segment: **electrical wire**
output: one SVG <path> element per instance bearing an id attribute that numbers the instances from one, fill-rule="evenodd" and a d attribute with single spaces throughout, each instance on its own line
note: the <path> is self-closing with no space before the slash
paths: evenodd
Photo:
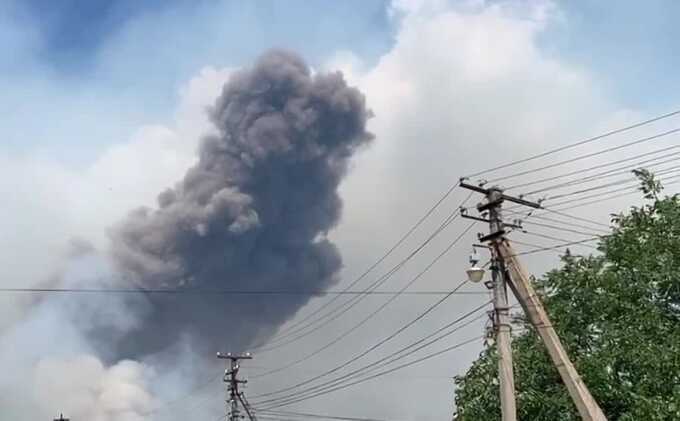
<path id="1" fill-rule="evenodd" d="M 459 283 L 450 293 L 434 303 L 427 308 L 416 317 L 380 341 L 348 359 L 343 363 L 333 368 L 308 379 L 286 387 L 258 395 L 255 397 L 263 397 L 278 394 L 299 388 L 336 372 L 350 365 L 359 360 L 394 338 L 422 319 L 444 302 L 464 285 L 467 281 Z"/>
<path id="2" fill-rule="evenodd" d="M 318 392 L 313 395 L 305 397 L 301 397 L 290 401 L 277 404 L 269 407 L 265 407 L 264 409 L 271 409 L 286 406 L 306 400 L 310 399 L 350 387 L 388 374 L 433 358 L 448 352 L 455 350 L 484 338 L 484 335 L 480 335 L 455 344 L 441 350 L 392 368 L 375 374 L 365 378 L 324 391 Z"/>
<path id="3" fill-rule="evenodd" d="M 270 375 L 287 369 L 295 366 L 306 360 L 315 356 L 329 348 L 362 326 L 374 317 L 401 295 L 397 294 L 392 296 L 384 303 L 379 307 L 343 333 L 321 347 L 310 353 L 281 367 L 253 376 L 253 378 L 258 378 Z M 463 231 L 439 254 L 420 272 L 402 287 L 401 291 L 404 291 L 423 276 L 427 272 L 463 238 L 476 223 L 474 221 Z"/>
<path id="4" fill-rule="evenodd" d="M 566 150 L 589 143 L 615 135 L 627 131 L 647 125 L 680 114 L 680 110 L 676 110 L 665 114 L 642 121 L 622 128 L 612 130 L 602 134 L 579 141 L 560 147 L 549 150 L 532 156 L 494 167 L 468 175 L 466 178 L 474 177 L 491 172 L 511 167 Z"/>
<path id="5" fill-rule="evenodd" d="M 609 195 L 614 194 L 621 192 L 640 192 L 640 187 L 636 183 L 636 185 L 621 187 L 623 188 L 614 189 L 607 192 L 599 193 L 570 199 L 550 204 L 553 207 L 559 207 L 566 204 L 577 203 L 581 203 L 589 199 L 595 198 L 602 199 Z"/>
<path id="6" fill-rule="evenodd" d="M 403 235 L 399 238 L 397 242 L 393 245 L 379 258 L 371 265 L 358 277 L 353 280 L 344 290 L 350 289 L 363 279 L 387 258 L 412 235 L 435 210 L 442 204 L 444 200 L 448 198 L 458 185 L 458 182 L 449 188 Z M 300 320 L 292 324 L 279 332 L 279 335 L 291 330 L 315 316 L 323 310 L 328 308 L 331 304 L 337 300 L 336 296 L 328 302 L 320 306 L 315 310 Z"/>
<path id="7" fill-rule="evenodd" d="M 618 180 L 612 182 L 591 187 L 579 190 L 561 194 L 550 196 L 544 200 L 547 201 L 570 196 L 589 192 L 619 185 L 624 184 L 629 184 L 635 182 L 640 182 L 636 178 L 631 175 L 631 176 L 624 179 Z M 661 175 L 672 174 L 677 173 L 680 169 L 680 165 L 657 172 L 656 176 L 657 175 Z"/>
<path id="8" fill-rule="evenodd" d="M 614 146 L 583 155 L 560 161 L 554 163 L 531 169 L 512 174 L 486 181 L 488 183 L 492 183 L 533 173 L 575 162 L 617 150 L 655 140 L 680 132 L 680 128 L 676 128 L 658 134 L 634 140 L 621 145 Z"/>
<path id="9" fill-rule="evenodd" d="M 581 235 L 592 236 L 598 234 L 595 232 L 587 232 L 566 228 L 556 226 L 533 221 L 522 221 L 522 225 L 528 224 L 542 227 L 550 229 L 564 232 L 577 234 Z"/>
<path id="10" fill-rule="evenodd" d="M 579 208 L 606 201 L 631 195 L 636 194 L 641 190 L 639 186 L 631 186 L 627 188 L 619 189 L 600 195 L 595 195 L 564 201 L 552 205 L 557 206 L 576 202 L 575 205 L 563 207 L 557 209 L 551 208 L 543 208 L 546 210 L 553 212 L 557 212 Z M 680 179 L 672 182 L 663 184 L 665 186 L 673 185 L 680 182 Z M 618 191 L 628 191 L 623 193 L 608 196 L 606 195 Z M 581 200 L 593 197 L 598 197 L 594 200 L 585 202 Z M 660 181 L 665 181 L 678 178 L 678 176 L 674 176 Z"/>
<path id="11" fill-rule="evenodd" d="M 605 189 L 619 185 L 623 185 L 630 184 L 630 186 L 625 186 L 621 188 L 612 190 L 602 193 L 598 193 L 588 196 L 575 198 L 573 199 L 551 204 L 551 206 L 558 206 L 563 204 L 595 197 L 600 197 L 604 194 L 608 194 L 620 191 L 624 191 L 630 189 L 639 190 L 639 180 L 632 175 L 628 177 L 605 184 L 593 186 L 579 190 L 569 192 L 548 197 L 541 200 L 541 203 L 552 200 L 586 193 L 597 190 Z M 680 171 L 680 164 L 679 166 L 675 166 L 658 171 L 655 175 L 659 175 L 674 174 Z M 663 180 L 670 180 L 677 179 L 680 175 L 679 173 L 678 175 L 667 177 Z M 511 211 L 520 207 L 521 206 L 515 206 L 515 207 L 507 209 Z M 595 181 L 593 180 L 585 180 L 583 183 Z M 582 184 L 580 183 L 574 183 L 571 185 Z"/>
<path id="12" fill-rule="evenodd" d="M 343 375 L 316 385 L 281 396 L 260 401 L 260 403 L 270 403 L 277 402 L 297 396 L 316 392 L 336 386 L 354 378 L 357 378 L 407 357 L 459 331 L 465 327 L 486 316 L 486 314 L 471 319 L 463 324 L 459 325 L 462 321 L 484 309 L 492 300 L 485 302 L 481 305 L 469 311 L 431 333 L 377 360 L 356 369 Z M 437 335 L 453 327 L 454 328 L 438 336 Z"/>
<path id="13" fill-rule="evenodd" d="M 631 180 L 632 185 L 602 193 L 580 197 L 551 204 L 551 206 L 556 207 L 572 203 L 583 203 L 583 201 L 588 199 L 597 198 L 601 201 L 608 200 L 612 198 L 621 197 L 642 191 L 639 183 L 633 182 L 637 180 Z M 659 181 L 663 181 L 665 186 L 676 184 L 679 182 L 680 174 L 673 176 L 664 178 Z M 619 194 L 607 198 L 608 195 L 620 192 L 627 192 L 629 193 Z M 599 200 L 597 200 L 587 203 L 595 203 Z M 566 208 L 567 210 L 578 206 Z M 669 183 L 670 180 L 678 180 Z"/>
<path id="14" fill-rule="evenodd" d="M 544 234 L 534 232 L 522 231 L 517 231 L 520 233 L 537 237 L 551 240 L 565 243 L 568 242 L 573 241 L 562 238 L 556 237 Z M 591 248 L 595 249 L 597 248 L 586 244 L 583 244 L 582 246 Z"/>
<path id="15" fill-rule="evenodd" d="M 597 169 L 608 167 L 616 164 L 633 160 L 643 157 L 669 151 L 670 150 L 680 148 L 680 145 L 675 145 L 666 147 L 642 154 L 627 158 L 601 164 L 585 169 L 580 169 L 566 173 L 537 180 L 535 180 L 507 187 L 503 190 L 509 190 L 533 185 L 555 180 L 573 175 L 577 175 Z M 676 155 L 680 153 L 680 152 L 663 156 L 666 157 Z"/>
<path id="16" fill-rule="evenodd" d="M 287 334 L 287 335 L 267 344 L 255 348 L 254 350 L 260 352 L 264 352 L 273 350 L 297 341 L 321 329 L 321 328 L 335 320 L 350 310 L 365 298 L 362 294 L 349 300 L 339 307 L 305 326 Z M 458 212 L 454 211 L 441 223 L 439 227 L 414 250 L 412 252 L 375 281 L 365 291 L 372 291 L 378 288 L 388 280 L 399 270 L 414 257 L 424 249 L 427 245 L 459 216 Z M 460 206 L 464 205 L 474 193 L 470 192 L 465 199 L 461 202 Z M 304 330 L 316 324 L 318 325 L 305 332 Z"/>
<path id="17" fill-rule="evenodd" d="M 602 203 L 602 202 L 623 197 L 638 193 L 638 191 L 630 191 L 632 192 L 623 193 L 608 197 L 601 198 L 596 200 L 575 204 L 577 205 L 562 207 L 557 210 L 568 210 L 585 207 L 593 204 Z"/>
<path id="18" fill-rule="evenodd" d="M 568 218 L 572 219 L 577 221 L 590 223 L 590 224 L 607 228 L 609 229 L 610 227 L 609 225 L 605 224 L 586 218 L 566 213 L 561 210 L 556 210 L 543 206 L 542 206 L 541 210 L 550 213 Z"/>
<path id="19" fill-rule="evenodd" d="M 533 220 L 537 219 L 541 221 L 545 221 L 563 225 L 567 227 L 584 228 L 583 224 L 577 224 L 566 221 L 561 220 L 547 217 L 541 214 L 535 214 L 525 215 L 524 213 L 515 211 L 508 211 L 514 215 L 521 216 L 521 218 L 516 218 L 523 223 L 534 223 Z M 608 230 L 606 231 L 602 229 L 598 228 L 584 227 L 602 234 L 608 234 L 611 232 Z M 526 221 L 531 217 L 532 221 Z"/>
<path id="20" fill-rule="evenodd" d="M 623 188 L 606 192 L 605 194 L 621 191 L 631 188 L 636 188 L 640 181 L 632 175 L 632 171 L 616 169 L 576 180 L 572 180 L 567 182 L 526 193 L 533 194 L 551 189 L 556 190 L 561 188 L 591 183 L 595 181 L 613 176 L 625 174 L 629 174 L 629 176 L 603 185 L 592 186 L 588 188 L 548 197 L 538 200 L 541 203 L 559 198 L 582 194 L 592 191 L 619 185 L 632 184 L 632 186 L 623 187 Z M 680 166 L 677 165 L 654 172 L 656 176 L 676 173 L 680 170 Z M 677 162 L 677 159 L 670 159 L 651 166 L 652 167 L 671 162 Z M 521 207 L 521 205 L 516 205 L 505 210 L 512 211 Z M 586 197 L 574 199 L 575 200 L 585 199 L 589 197 L 599 197 L 600 193 Z M 633 166 L 627 169 L 634 170 L 637 166 Z M 668 177 L 665 179 L 672 179 L 678 177 Z M 554 202 L 551 206 L 557 206 Z M 570 202 L 566 200 L 564 203 Z"/>
<path id="21" fill-rule="evenodd" d="M 243 291 L 221 290 L 208 291 L 174 290 L 123 289 L 109 288 L 13 288 L 0 288 L 0 293 L 73 293 L 96 294 L 130 294 L 134 293 L 145 294 L 199 295 L 321 295 L 376 295 L 380 296 L 385 295 L 406 295 L 411 296 L 446 295 L 451 293 L 447 291 L 429 290 L 395 291 L 295 291 L 275 290 L 267 291 L 263 290 L 257 291 Z M 455 293 L 457 295 L 479 295 L 479 292 L 471 291 L 460 291 Z"/>
<path id="22" fill-rule="evenodd" d="M 266 413 L 275 415 L 292 416 L 296 416 L 304 418 L 328 419 L 332 420 L 351 421 L 385 421 L 380 419 L 370 418 L 365 418 L 349 417 L 333 415 L 317 414 L 302 412 L 283 411 L 277 410 L 257 410 L 256 408 L 257 413 Z"/>
<path id="23" fill-rule="evenodd" d="M 291 415 L 287 415 L 283 413 L 271 411 L 265 411 L 267 412 L 257 414 L 257 417 L 265 420 L 280 421 L 308 421 L 314 419 L 323 419 L 332 421 L 339 420 L 347 420 L 352 421 L 357 420 L 365 420 L 361 418 L 355 418 L 333 417 L 330 418 L 326 417 L 321 417 L 317 418 Z M 367 419 L 368 420 L 378 420 L 376 419 Z"/>
<path id="24" fill-rule="evenodd" d="M 550 251 L 564 247 L 572 245 L 583 244 L 589 242 L 600 240 L 600 237 L 595 237 L 591 238 L 577 241 L 573 241 L 560 244 L 553 246 L 540 247 L 534 250 L 517 253 L 509 257 L 519 256 L 537 253 L 546 251 Z"/>
<path id="25" fill-rule="evenodd" d="M 532 243 L 527 242 L 518 240 L 513 238 L 514 239 L 510 240 L 513 244 L 517 244 L 529 247 L 532 247 L 532 249 L 542 249 L 546 247 L 545 245 L 539 245 Z M 554 250 L 552 250 L 556 252 L 558 251 Z"/>
<path id="26" fill-rule="evenodd" d="M 677 163 L 677 158 L 666 159 L 670 156 L 680 155 L 680 152 L 677 153 L 648 160 L 641 161 L 628 165 L 611 169 L 587 176 L 555 184 L 525 193 L 525 195 L 532 195 L 543 192 L 576 185 L 588 183 L 618 175 L 630 173 L 633 169 L 641 168 L 642 164 L 650 164 L 648 165 L 644 165 L 644 168 L 652 168 L 669 163 Z M 585 171 L 581 170 L 581 175 Z"/>

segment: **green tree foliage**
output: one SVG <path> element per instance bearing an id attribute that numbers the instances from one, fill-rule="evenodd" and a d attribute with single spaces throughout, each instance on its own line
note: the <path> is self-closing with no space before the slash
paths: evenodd
<path id="1" fill-rule="evenodd" d="M 561 268 L 550 272 L 535 282 L 555 327 L 583 379 L 609 419 L 624 421 L 643 421 L 680 420 L 680 200 L 677 195 L 661 197 L 661 186 L 648 171 L 640 170 L 635 172 L 641 181 L 643 194 L 650 204 L 632 208 L 625 214 L 613 215 L 613 232 L 601 240 L 598 255 L 584 257 L 565 254 Z M 581 419 L 536 333 L 525 319 L 518 316 L 514 322 L 513 350 L 519 420 L 564 421 Z M 455 398 L 458 421 L 499 420 L 500 416 L 497 375 L 496 350 L 491 346 L 480 355 L 465 375 L 456 378 L 457 389 Z"/>

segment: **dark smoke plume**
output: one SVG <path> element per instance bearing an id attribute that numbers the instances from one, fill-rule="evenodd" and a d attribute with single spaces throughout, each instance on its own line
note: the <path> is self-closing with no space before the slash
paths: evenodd
<path id="1" fill-rule="evenodd" d="M 129 279 L 144 288 L 165 288 L 255 290 L 321 290 L 335 283 L 342 262 L 336 247 L 326 239 L 326 233 L 339 222 L 342 204 L 336 188 L 347 171 L 348 161 L 357 149 L 372 139 L 365 126 L 370 114 L 362 94 L 356 89 L 347 86 L 340 73 L 311 75 L 309 68 L 297 55 L 281 51 L 270 51 L 260 58 L 253 67 L 235 74 L 225 86 L 209 116 L 219 134 L 203 138 L 198 162 L 175 187 L 162 192 L 158 198 L 158 209 L 137 209 L 111 231 L 113 258 Z M 230 349 L 247 346 L 258 335 L 265 335 L 296 312 L 310 298 L 305 296 L 239 296 L 191 295 L 149 295 L 143 313 L 142 324 L 119 342 L 121 354 L 141 354 L 159 350 L 185 335 L 216 350 L 226 346 Z"/>

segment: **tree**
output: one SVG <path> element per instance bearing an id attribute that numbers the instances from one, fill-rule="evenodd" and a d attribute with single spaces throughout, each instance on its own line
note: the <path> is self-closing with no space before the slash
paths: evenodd
<path id="1" fill-rule="evenodd" d="M 633 207 L 625 214 L 612 215 L 612 234 L 602 238 L 598 248 L 601 253 L 594 256 L 576 256 L 567 252 L 562 258 L 562 267 L 546 274 L 535 283 L 555 327 L 583 379 L 610 421 L 643 421 L 680 420 L 680 199 L 677 195 L 661 197 L 662 187 L 647 170 L 636 170 L 644 197 L 651 202 L 641 207 Z M 513 352 L 516 381 L 518 414 L 520 420 L 545 421 L 580 420 L 576 410 L 556 370 L 553 366 L 539 338 L 527 320 L 517 315 L 512 322 L 517 333 L 513 338 Z M 497 374 L 497 353 L 492 346 L 483 351 L 465 375 L 456 377 L 456 421 L 500 420 Z"/>

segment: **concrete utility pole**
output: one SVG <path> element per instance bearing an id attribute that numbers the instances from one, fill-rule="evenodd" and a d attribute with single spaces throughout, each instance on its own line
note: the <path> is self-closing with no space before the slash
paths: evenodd
<path id="1" fill-rule="evenodd" d="M 247 381 L 245 380 L 238 379 L 238 372 L 240 367 L 239 360 L 252 359 L 252 356 L 248 353 L 241 355 L 234 355 L 230 353 L 225 354 L 217 353 L 217 359 L 228 359 L 230 363 L 229 369 L 225 370 L 224 382 L 228 384 L 227 389 L 229 394 L 228 407 L 228 417 L 229 421 L 237 421 L 241 419 L 239 408 L 239 403 L 243 406 L 244 410 L 251 421 L 256 421 L 256 419 L 252 413 L 243 396 L 243 392 L 239 392 L 239 385 L 247 383 Z"/>
<path id="2" fill-rule="evenodd" d="M 525 313 L 537 331 L 547 349 L 549 354 L 582 418 L 588 421 L 606 421 L 606 417 L 597 403 L 590 393 L 567 354 L 557 334 L 554 330 L 540 299 L 536 294 L 531 284 L 529 275 L 519 261 L 514 250 L 507 240 L 500 242 L 499 249 L 502 257 L 506 262 L 513 281 L 513 290 L 523 308 Z"/>
<path id="3" fill-rule="evenodd" d="M 491 263 L 493 287 L 494 323 L 495 338 L 498 352 L 498 364 L 502 421 L 517 421 L 511 343 L 511 327 L 509 321 L 509 310 L 505 272 L 502 258 L 499 254 L 496 242 L 500 240 L 502 236 L 490 239 L 492 243 L 491 252 L 493 257 Z M 480 211 L 489 210 L 489 225 L 491 234 L 504 231 L 501 212 L 502 192 L 497 189 L 490 189 L 487 198 L 487 203 L 480 206 Z"/>
<path id="4" fill-rule="evenodd" d="M 505 227 L 514 225 L 503 223 L 501 211 L 502 202 L 508 201 L 537 209 L 542 208 L 539 204 L 506 195 L 498 187 L 486 188 L 469 184 L 461 180 L 461 187 L 484 194 L 487 201 L 476 208 L 481 212 L 488 212 L 488 219 L 468 215 L 463 212 L 462 217 L 490 223 L 490 231 L 488 235 L 480 237 L 480 241 L 490 243 L 492 255 L 493 287 L 497 346 L 499 355 L 499 380 L 501 392 L 501 406 L 503 421 L 516 420 L 515 396 L 510 341 L 510 326 L 508 320 L 508 309 L 506 279 L 531 323 L 535 327 L 563 381 L 583 420 L 592 421 L 606 421 L 606 417 L 575 369 L 557 335 L 538 296 L 534 292 L 527 274 L 505 236 Z"/>

